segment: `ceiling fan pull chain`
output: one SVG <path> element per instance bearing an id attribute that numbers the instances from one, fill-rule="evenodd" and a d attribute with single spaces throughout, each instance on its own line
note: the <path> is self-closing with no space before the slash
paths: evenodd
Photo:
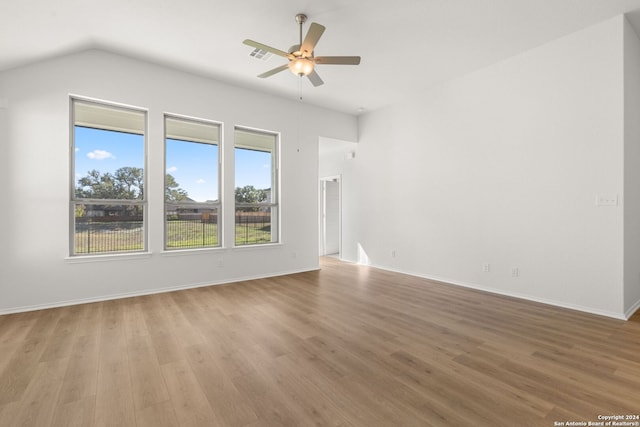
<path id="1" fill-rule="evenodd" d="M 301 102 L 303 101 L 302 92 L 302 75 L 299 75 L 298 82 L 298 89 L 299 101 Z"/>

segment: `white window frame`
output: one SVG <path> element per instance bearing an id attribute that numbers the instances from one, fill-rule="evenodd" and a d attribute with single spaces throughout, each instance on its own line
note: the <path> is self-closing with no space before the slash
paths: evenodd
<path id="1" fill-rule="evenodd" d="M 223 145 L 222 141 L 224 132 L 223 123 L 211 120 L 170 113 L 163 114 L 163 142 L 164 152 L 163 207 L 164 250 L 167 251 L 181 251 L 211 249 L 221 248 L 223 245 L 223 205 L 222 201 L 223 197 L 222 187 Z M 214 126 L 218 128 L 218 139 L 217 144 L 212 144 L 203 140 L 202 143 L 213 145 L 217 145 L 218 153 L 217 175 L 218 183 L 218 202 L 168 202 L 164 196 L 166 189 L 167 149 L 166 140 L 171 139 L 187 142 L 197 143 L 197 141 L 190 141 L 177 138 L 172 138 L 168 136 L 167 127 L 167 119 L 178 120 Z M 167 234 L 167 216 L 169 207 L 180 208 L 191 208 L 196 207 L 201 207 L 215 209 L 217 213 L 217 245 L 204 246 L 168 247 Z"/>
<path id="2" fill-rule="evenodd" d="M 135 254 L 140 254 L 148 251 L 148 192 L 149 194 L 147 156 L 148 144 L 147 140 L 148 130 L 148 110 L 144 108 L 86 97 L 71 95 L 69 102 L 69 127 L 70 145 L 69 198 L 70 202 L 69 217 L 69 258 Z M 133 112 L 143 115 L 143 128 L 142 132 L 143 142 L 143 196 L 142 200 L 118 199 L 102 199 L 76 198 L 75 159 L 75 149 L 76 103 L 85 104 L 92 104 L 96 106 Z M 142 220 L 143 224 L 142 248 L 128 251 L 109 251 L 76 253 L 76 206 L 83 204 L 92 204 L 118 206 L 126 205 L 141 206 L 143 210 Z M 126 124 L 122 127 L 107 127 L 95 125 L 97 129 L 126 132 Z"/>
<path id="3" fill-rule="evenodd" d="M 235 248 L 243 248 L 277 244 L 281 243 L 281 228 L 280 175 L 280 151 L 281 134 L 278 132 L 243 126 L 234 126 L 234 171 L 236 166 L 235 153 L 236 148 L 253 149 L 253 147 L 245 147 L 237 145 L 236 131 L 266 135 L 274 138 L 273 150 L 270 150 L 271 156 L 271 199 L 269 203 L 237 203 L 235 197 L 235 189 L 237 186 L 234 174 L 234 233 L 233 240 Z M 262 242 L 238 244 L 236 234 L 238 231 L 238 224 L 236 224 L 237 212 L 237 208 L 252 207 L 263 208 L 268 207 L 270 210 L 270 230 L 271 240 L 268 242 Z"/>

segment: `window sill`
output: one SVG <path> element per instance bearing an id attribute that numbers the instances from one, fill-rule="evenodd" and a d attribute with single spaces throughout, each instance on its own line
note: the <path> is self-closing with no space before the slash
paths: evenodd
<path id="1" fill-rule="evenodd" d="M 275 248 L 284 247 L 283 243 L 279 242 L 277 243 L 270 243 L 260 244 L 244 245 L 234 246 L 233 245 L 232 250 L 249 250 L 253 249 L 253 250 L 269 248 Z"/>
<path id="2" fill-rule="evenodd" d="M 120 261 L 127 260 L 146 259 L 152 256 L 152 252 L 140 252 L 138 253 L 107 254 L 93 255 L 87 255 L 69 256 L 65 258 L 65 261 L 69 263 L 90 263 L 99 262 Z"/>
<path id="3" fill-rule="evenodd" d="M 168 257 L 177 256 L 188 256 L 198 254 L 218 253 L 226 251 L 226 248 L 220 247 L 210 247 L 208 248 L 192 248 L 164 250 L 161 253 L 162 256 L 170 256 Z"/>

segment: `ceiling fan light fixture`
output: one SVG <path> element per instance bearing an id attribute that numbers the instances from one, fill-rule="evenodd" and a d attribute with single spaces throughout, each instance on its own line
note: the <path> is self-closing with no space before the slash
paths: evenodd
<path id="1" fill-rule="evenodd" d="M 293 74 L 300 76 L 306 76 L 313 72 L 314 68 L 314 62 L 306 58 L 301 57 L 293 59 L 289 62 L 288 67 Z"/>

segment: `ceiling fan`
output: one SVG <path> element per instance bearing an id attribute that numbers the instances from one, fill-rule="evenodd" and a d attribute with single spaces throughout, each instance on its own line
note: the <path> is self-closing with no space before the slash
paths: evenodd
<path id="1" fill-rule="evenodd" d="M 258 75 L 258 77 L 263 78 L 269 77 L 284 70 L 289 69 L 293 73 L 300 76 L 306 76 L 314 86 L 319 86 L 324 83 L 318 74 L 315 70 L 315 65 L 325 64 L 346 65 L 359 65 L 361 58 L 358 56 L 314 56 L 314 48 L 325 30 L 325 26 L 312 22 L 304 39 L 302 37 L 302 28 L 308 17 L 303 14 L 296 14 L 295 19 L 299 26 L 299 44 L 293 45 L 288 52 L 248 39 L 244 40 L 243 44 L 287 58 L 290 62 Z"/>

